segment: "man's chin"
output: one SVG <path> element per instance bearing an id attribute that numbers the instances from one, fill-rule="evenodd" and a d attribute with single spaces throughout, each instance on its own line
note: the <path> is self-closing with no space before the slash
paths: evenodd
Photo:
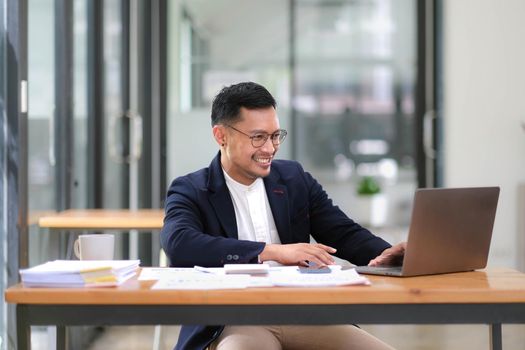
<path id="1" fill-rule="evenodd" d="M 270 173 L 271 167 L 269 167 L 265 169 L 259 169 L 257 172 L 253 173 L 257 176 L 255 177 L 259 177 L 263 178 L 269 175 Z"/>

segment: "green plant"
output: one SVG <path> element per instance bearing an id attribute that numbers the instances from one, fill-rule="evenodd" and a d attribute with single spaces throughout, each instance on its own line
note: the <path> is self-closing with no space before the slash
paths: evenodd
<path id="1" fill-rule="evenodd" d="M 370 176 L 364 176 L 360 181 L 357 188 L 357 193 L 360 195 L 373 195 L 381 192 L 381 189 L 378 182 L 372 177 Z"/>

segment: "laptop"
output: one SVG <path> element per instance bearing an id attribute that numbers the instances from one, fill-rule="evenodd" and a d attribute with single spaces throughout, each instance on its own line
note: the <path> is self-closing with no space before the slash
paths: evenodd
<path id="1" fill-rule="evenodd" d="M 487 262 L 500 188 L 496 187 L 478 187 L 476 188 L 450 188 L 418 189 L 415 193 L 411 220 L 404 259 L 402 266 L 386 267 L 377 267 L 359 266 L 355 269 L 360 273 L 394 276 L 415 276 L 467 271 L 484 268 Z"/>

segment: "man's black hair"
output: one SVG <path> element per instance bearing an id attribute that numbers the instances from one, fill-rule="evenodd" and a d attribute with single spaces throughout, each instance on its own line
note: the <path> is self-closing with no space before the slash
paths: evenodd
<path id="1" fill-rule="evenodd" d="M 271 107 L 276 108 L 276 101 L 267 89 L 261 85 L 253 82 L 243 82 L 223 88 L 215 97 L 212 104 L 211 117 L 212 126 L 224 123 L 228 124 L 233 123 L 240 118 L 240 108 L 243 107 L 247 109 L 262 109 Z"/>

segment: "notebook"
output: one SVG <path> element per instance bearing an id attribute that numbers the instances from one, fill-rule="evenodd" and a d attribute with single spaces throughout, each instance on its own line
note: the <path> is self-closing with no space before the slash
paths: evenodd
<path id="1" fill-rule="evenodd" d="M 417 189 L 414 196 L 413 208 L 406 249 L 402 266 L 390 267 L 376 267 L 360 266 L 355 268 L 359 273 L 398 276 L 415 276 L 475 270 L 486 267 L 500 189 L 499 187 L 479 187 L 475 188 L 451 188 Z"/>

